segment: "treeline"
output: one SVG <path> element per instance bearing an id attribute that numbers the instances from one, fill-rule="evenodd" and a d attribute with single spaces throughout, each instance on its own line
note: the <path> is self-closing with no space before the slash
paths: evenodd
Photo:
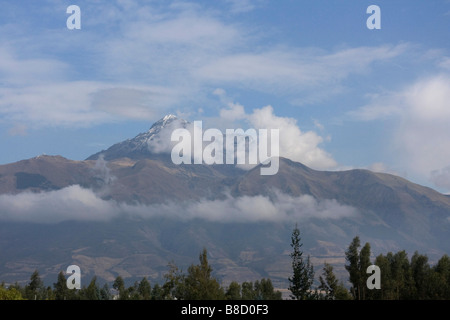
<path id="1" fill-rule="evenodd" d="M 450 300 L 450 257 L 444 254 L 435 265 L 431 266 L 426 255 L 420 254 L 416 251 L 409 260 L 405 249 L 396 253 L 389 252 L 385 255 L 380 254 L 371 262 L 371 247 L 368 242 L 362 247 L 358 236 L 353 239 L 345 253 L 346 264 L 345 268 L 349 274 L 350 289 L 348 289 L 336 278 L 331 265 L 325 263 L 322 274 L 319 278 L 319 287 L 313 288 L 314 273 L 313 268 L 309 261 L 309 256 L 304 260 L 302 256 L 299 230 L 295 228 L 292 237 L 292 243 L 293 251 L 291 255 L 293 268 L 293 277 L 289 278 L 290 285 L 289 289 L 292 293 L 291 298 L 295 299 L 310 300 L 316 299 L 343 300 L 349 299 L 360 300 Z M 380 289 L 368 289 L 367 281 L 371 274 L 366 272 L 370 265 L 378 266 L 380 270 Z"/>
<path id="2" fill-rule="evenodd" d="M 350 280 L 352 286 L 350 289 L 354 299 L 367 300 L 373 299 L 392 300 L 446 300 L 450 299 L 450 257 L 447 255 L 443 255 L 434 266 L 430 266 L 427 255 L 420 254 L 416 251 L 409 260 L 405 250 L 394 253 L 390 252 L 385 255 L 381 254 L 376 257 L 372 264 L 370 260 L 370 244 L 366 243 L 359 252 L 360 242 L 359 237 L 355 237 L 346 252 L 347 263 L 346 268 L 349 272 Z M 366 271 L 367 267 L 371 264 L 379 266 L 381 275 L 381 289 L 377 290 L 368 290 L 366 283 L 367 276 Z"/>
<path id="3" fill-rule="evenodd" d="M 63 271 L 58 274 L 57 282 L 53 284 L 53 288 L 49 286 L 45 287 L 37 270 L 31 275 L 29 283 L 23 287 L 16 283 L 7 288 L 3 282 L 0 286 L 0 300 L 19 300 L 23 299 L 34 300 L 109 300 L 113 299 L 124 300 L 225 300 L 238 300 L 242 299 L 249 300 L 278 300 L 282 298 L 281 292 L 275 290 L 270 279 L 263 279 L 252 282 L 244 282 L 240 284 L 234 281 L 226 288 L 222 287 L 212 275 L 212 269 L 208 262 L 206 248 L 199 256 L 200 263 L 196 265 L 192 264 L 184 274 L 174 263 L 169 263 L 169 271 L 164 275 L 165 281 L 163 285 L 155 284 L 153 288 L 146 277 L 127 288 L 122 277 L 118 276 L 112 284 L 112 291 L 107 282 L 100 288 L 94 275 L 88 286 L 84 286 L 78 290 L 68 289 Z"/>
<path id="4" fill-rule="evenodd" d="M 432 267 L 427 256 L 415 252 L 409 261 L 405 250 L 395 253 L 379 254 L 372 263 L 370 243 L 366 243 L 362 248 L 359 237 L 354 238 L 345 252 L 346 263 L 345 267 L 349 275 L 348 280 L 350 287 L 345 286 L 343 282 L 337 278 L 330 264 L 325 263 L 317 282 L 314 269 L 309 256 L 304 258 L 299 228 L 295 226 L 291 238 L 292 276 L 288 278 L 289 284 L 290 298 L 299 300 L 401 300 L 450 299 L 450 257 L 445 255 Z M 168 271 L 164 276 L 164 283 L 151 285 L 146 277 L 127 288 L 122 277 L 118 276 L 110 288 L 107 283 L 100 287 L 94 275 L 89 284 L 78 290 L 68 290 L 64 273 L 60 272 L 53 286 L 44 286 L 37 270 L 31 275 L 30 282 L 23 287 L 16 283 L 6 288 L 5 283 L 0 284 L 0 300 L 15 300 L 19 299 L 40 300 L 172 300 L 274 300 L 283 299 L 280 291 L 275 290 L 270 279 L 263 279 L 253 282 L 244 282 L 240 284 L 234 281 L 225 289 L 212 275 L 212 269 L 208 262 L 206 248 L 199 254 L 199 264 L 190 266 L 185 274 L 174 264 L 170 262 Z M 368 274 L 366 268 L 374 264 L 380 268 L 380 289 L 369 289 L 367 285 Z"/>

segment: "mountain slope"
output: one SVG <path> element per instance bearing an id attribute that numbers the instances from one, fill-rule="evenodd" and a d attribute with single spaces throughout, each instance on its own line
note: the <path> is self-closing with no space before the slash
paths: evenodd
<path id="1" fill-rule="evenodd" d="M 170 134 L 173 129 L 178 128 L 185 128 L 188 123 L 185 119 L 180 119 L 174 115 L 169 114 L 153 124 L 147 132 L 141 133 L 132 139 L 126 140 L 113 145 L 106 150 L 101 151 L 88 157 L 86 160 L 97 160 L 102 155 L 105 160 L 110 160 L 122 158 L 140 159 L 149 157 L 150 156 L 157 157 L 161 150 L 159 143 L 163 142 L 170 141 Z"/>
<path id="2" fill-rule="evenodd" d="M 393 175 L 362 170 L 334 171 L 317 171 L 291 160 L 280 158 L 279 172 L 272 176 L 261 176 L 258 166 L 246 172 L 231 165 L 173 165 L 162 140 L 173 128 L 186 126 L 188 122 L 168 115 L 151 127 L 149 131 L 117 144 L 82 161 L 74 161 L 58 156 L 42 156 L 0 166 L 0 280 L 11 281 L 27 280 L 36 267 L 50 281 L 55 281 L 58 272 L 71 263 L 80 265 L 86 277 L 97 275 L 100 279 L 110 281 L 118 274 L 131 281 L 146 276 L 161 283 L 168 262 L 172 260 L 184 268 L 193 263 L 203 247 L 207 247 L 216 275 L 225 282 L 232 280 L 243 281 L 271 277 L 278 286 L 283 287 L 290 272 L 289 243 L 293 225 L 298 222 L 301 229 L 305 252 L 311 255 L 317 271 L 324 261 L 332 263 L 340 276 L 346 276 L 343 266 L 345 249 L 355 235 L 359 235 L 363 243 L 369 241 L 375 254 L 405 249 L 409 252 L 416 250 L 429 254 L 431 259 L 450 252 L 450 197 Z M 10 218 L 27 210 L 32 214 L 41 214 L 43 210 L 32 212 L 43 195 L 75 185 L 79 185 L 89 191 L 80 194 L 80 201 L 90 210 L 97 205 L 120 212 L 104 222 L 78 219 L 52 223 L 47 220 L 40 222 Z M 127 215 L 135 206 L 140 208 L 140 212 L 164 210 L 164 215 L 148 217 Z M 64 198 L 52 212 L 64 214 L 77 199 Z M 265 211 L 272 205 L 278 218 L 271 218 Z M 207 216 L 196 215 L 200 211 L 217 218 L 209 220 Z M 96 212 L 79 212 L 82 217 L 96 214 Z M 251 214 L 253 220 L 245 220 L 244 214 Z M 228 219 L 217 219 L 221 215 L 232 217 Z M 189 213 L 194 217 L 181 219 Z M 16 197 L 25 193 L 27 197 Z"/>

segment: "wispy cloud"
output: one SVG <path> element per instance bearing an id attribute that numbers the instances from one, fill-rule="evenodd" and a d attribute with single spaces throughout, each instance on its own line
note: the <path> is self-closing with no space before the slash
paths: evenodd
<path id="1" fill-rule="evenodd" d="M 133 1 L 119 1 L 106 5 L 102 2 L 92 2 L 83 7 L 93 15 L 83 15 L 83 28 L 79 33 L 58 29 L 50 29 L 37 33 L 21 25 L 22 38 L 17 32 L 10 39 L 7 32 L 2 34 L 4 40 L 0 46 L 0 114 L 6 119 L 41 126 L 87 126 L 124 119 L 138 119 L 155 120 L 168 110 L 186 106 L 197 106 L 207 99 L 212 86 L 255 90 L 259 92 L 270 92 L 281 97 L 288 94 L 294 104 L 326 99 L 341 92 L 342 81 L 352 75 L 368 73 L 376 62 L 392 60 L 408 50 L 408 45 L 388 45 L 376 47 L 356 47 L 330 51 L 314 48 L 302 48 L 279 43 L 265 48 L 256 45 L 262 37 L 243 22 L 227 20 L 217 12 L 194 4 L 173 2 L 166 5 L 144 4 Z M 232 1 L 231 5 L 237 10 L 251 10 L 255 5 L 254 1 L 237 2 Z"/>
<path id="2" fill-rule="evenodd" d="M 329 52 L 312 48 L 305 49 L 295 48 L 282 48 L 278 49 L 270 48 L 265 51 L 223 55 L 209 63 L 205 64 L 198 69 L 197 73 L 199 77 L 218 84 L 239 82 L 249 89 L 272 92 L 279 94 L 298 92 L 308 92 L 312 89 L 328 89 L 353 74 L 363 74 L 369 72 L 373 63 L 392 59 L 400 55 L 407 50 L 408 44 L 393 46 L 348 48 L 333 52 Z"/>

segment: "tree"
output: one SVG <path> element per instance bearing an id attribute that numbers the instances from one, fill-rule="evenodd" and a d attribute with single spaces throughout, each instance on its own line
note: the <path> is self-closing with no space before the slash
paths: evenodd
<path id="1" fill-rule="evenodd" d="M 255 298 L 255 292 L 253 286 L 253 282 L 243 282 L 242 285 L 242 291 L 241 289 L 242 295 L 242 299 L 245 300 L 254 300 Z"/>
<path id="2" fill-rule="evenodd" d="M 359 256 L 359 266 L 358 264 L 360 274 L 359 279 L 360 283 L 359 284 L 359 290 L 361 290 L 361 298 L 362 300 L 366 300 L 372 291 L 373 290 L 366 290 L 367 288 L 366 282 L 365 282 L 367 278 L 367 268 L 371 265 L 370 258 L 371 252 L 369 243 L 366 243 L 361 250 Z M 366 292 L 368 293 L 366 296 Z"/>
<path id="3" fill-rule="evenodd" d="M 430 272 L 430 267 L 428 263 L 428 257 L 420 254 L 416 251 L 411 258 L 411 265 L 410 265 L 416 293 L 415 299 L 426 299 L 428 295 L 427 291 L 428 285 L 428 276 Z"/>
<path id="4" fill-rule="evenodd" d="M 310 259 L 308 255 L 305 263 L 303 257 L 303 253 L 301 250 L 302 245 L 301 241 L 300 232 L 296 224 L 291 237 L 291 247 L 293 248 L 293 252 L 289 255 L 292 259 L 292 263 L 293 275 L 288 279 L 290 284 L 288 289 L 292 292 L 290 296 L 292 299 L 303 300 L 310 299 L 313 297 L 313 293 L 311 289 L 313 283 L 314 277 L 314 272 L 313 267 L 310 263 Z"/>
<path id="5" fill-rule="evenodd" d="M 23 298 L 19 290 L 15 288 L 11 288 L 11 287 L 7 289 L 2 285 L 0 287 L 0 300 L 23 300 Z"/>
<path id="6" fill-rule="evenodd" d="M 390 262 L 392 259 L 387 257 L 391 257 L 394 255 L 390 252 L 385 256 L 381 254 L 376 257 L 374 264 L 380 268 L 381 278 L 381 290 L 377 290 L 374 294 L 376 299 L 387 300 L 394 299 L 393 279 L 392 279 Z"/>
<path id="7" fill-rule="evenodd" d="M 139 294 L 138 288 L 139 284 L 136 280 L 134 283 L 134 284 L 126 289 L 127 299 L 132 300 L 140 300 L 141 298 Z"/>
<path id="8" fill-rule="evenodd" d="M 319 286 L 319 290 L 323 291 L 323 295 L 325 300 L 334 300 L 335 298 L 335 293 L 337 288 L 338 282 L 333 272 L 333 267 L 329 264 L 325 262 L 323 270 L 323 278 L 322 275 L 319 278 L 320 285 Z"/>
<path id="9" fill-rule="evenodd" d="M 282 295 L 280 291 L 275 291 L 272 283 L 270 279 L 266 279 L 264 278 L 259 281 L 256 281 L 254 286 L 255 294 L 255 296 L 254 294 L 256 300 L 281 300 L 282 296 Z"/>
<path id="10" fill-rule="evenodd" d="M 108 285 L 106 282 L 100 290 L 100 300 L 110 300 L 111 298 L 110 290 Z"/>
<path id="11" fill-rule="evenodd" d="M 151 298 L 151 287 L 150 283 L 145 276 L 140 282 L 138 286 L 138 292 L 141 300 L 150 300 Z"/>
<path id="12" fill-rule="evenodd" d="M 162 287 L 158 284 L 155 284 L 153 287 L 151 295 L 151 299 L 154 300 L 163 300 L 165 298 L 164 295 L 164 291 Z"/>
<path id="13" fill-rule="evenodd" d="M 319 288 L 323 293 L 322 294 L 323 299 L 328 300 L 349 300 L 352 298 L 348 290 L 344 287 L 343 283 L 338 281 L 333 271 L 333 266 L 325 262 L 323 270 L 323 278 L 322 275 L 318 278 L 320 283 Z"/>
<path id="14" fill-rule="evenodd" d="M 71 291 L 67 288 L 66 279 L 62 270 L 58 275 L 57 280 L 57 282 L 53 284 L 54 288 L 55 300 L 64 300 L 69 299 L 69 291 Z"/>
<path id="15" fill-rule="evenodd" d="M 358 236 L 355 236 L 348 248 L 346 252 L 345 251 L 346 260 L 349 264 L 344 266 L 349 273 L 349 280 L 352 285 L 351 290 L 354 299 L 361 300 L 360 292 L 361 274 L 359 270 L 359 254 L 360 240 Z"/>
<path id="16" fill-rule="evenodd" d="M 225 296 L 224 292 L 219 283 L 216 279 L 211 276 L 212 270 L 211 266 L 208 263 L 207 254 L 207 250 L 204 248 L 199 257 L 200 263 L 199 265 L 191 265 L 188 269 L 188 273 L 185 279 L 185 299 L 192 300 L 210 300 L 223 299 Z"/>
<path id="17" fill-rule="evenodd" d="M 414 298 L 413 294 L 418 291 L 414 287 L 414 283 L 412 271 L 411 266 L 406 252 L 407 251 L 403 250 L 398 252 L 392 256 L 391 265 L 391 271 L 392 281 L 394 288 L 394 293 L 395 299 L 410 299 Z"/>
<path id="18" fill-rule="evenodd" d="M 437 296 L 442 299 L 449 300 L 450 298 L 450 258 L 448 255 L 444 254 L 438 262 L 434 268 L 434 272 L 435 272 L 438 279 L 439 292 L 438 292 Z"/>
<path id="19" fill-rule="evenodd" d="M 100 300 L 100 290 L 97 285 L 96 283 L 97 279 L 96 276 L 94 276 L 88 286 L 84 291 L 83 293 L 83 297 L 88 300 Z"/>
<path id="20" fill-rule="evenodd" d="M 35 270 L 31 276 L 30 278 L 30 282 L 25 288 L 25 290 L 26 298 L 30 300 L 38 300 L 42 299 L 45 295 L 44 291 L 45 291 L 43 282 L 42 281 L 39 274 L 38 270 Z"/>
<path id="21" fill-rule="evenodd" d="M 162 287 L 160 292 L 154 290 L 153 296 L 161 296 L 162 299 L 167 300 L 179 299 L 183 299 L 185 295 L 185 276 L 179 268 L 173 262 L 169 262 L 168 266 L 169 270 L 164 276 L 165 282 Z M 159 286 L 157 288 L 159 291 Z"/>
<path id="22" fill-rule="evenodd" d="M 227 300 L 239 300 L 242 298 L 241 295 L 241 287 L 237 282 L 233 281 L 232 281 L 229 286 L 225 294 Z"/>
<path id="23" fill-rule="evenodd" d="M 126 300 L 128 299 L 128 295 L 126 290 L 123 278 L 121 276 L 117 276 L 113 284 L 113 288 L 118 291 L 119 296 L 118 299 L 121 300 Z"/>

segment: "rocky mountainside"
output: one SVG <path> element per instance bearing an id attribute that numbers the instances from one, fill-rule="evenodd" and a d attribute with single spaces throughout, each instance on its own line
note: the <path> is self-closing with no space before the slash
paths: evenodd
<path id="1" fill-rule="evenodd" d="M 167 148 L 162 147 L 161 143 L 168 141 L 170 141 L 170 134 L 174 128 L 185 128 L 188 123 L 186 120 L 178 118 L 175 115 L 169 114 L 153 124 L 147 132 L 140 133 L 135 137 L 118 143 L 113 145 L 106 150 L 101 151 L 88 157 L 86 160 L 95 160 L 102 156 L 107 160 L 125 158 L 138 159 L 147 158 L 151 156 L 157 157 L 159 153 L 167 153 Z"/>

